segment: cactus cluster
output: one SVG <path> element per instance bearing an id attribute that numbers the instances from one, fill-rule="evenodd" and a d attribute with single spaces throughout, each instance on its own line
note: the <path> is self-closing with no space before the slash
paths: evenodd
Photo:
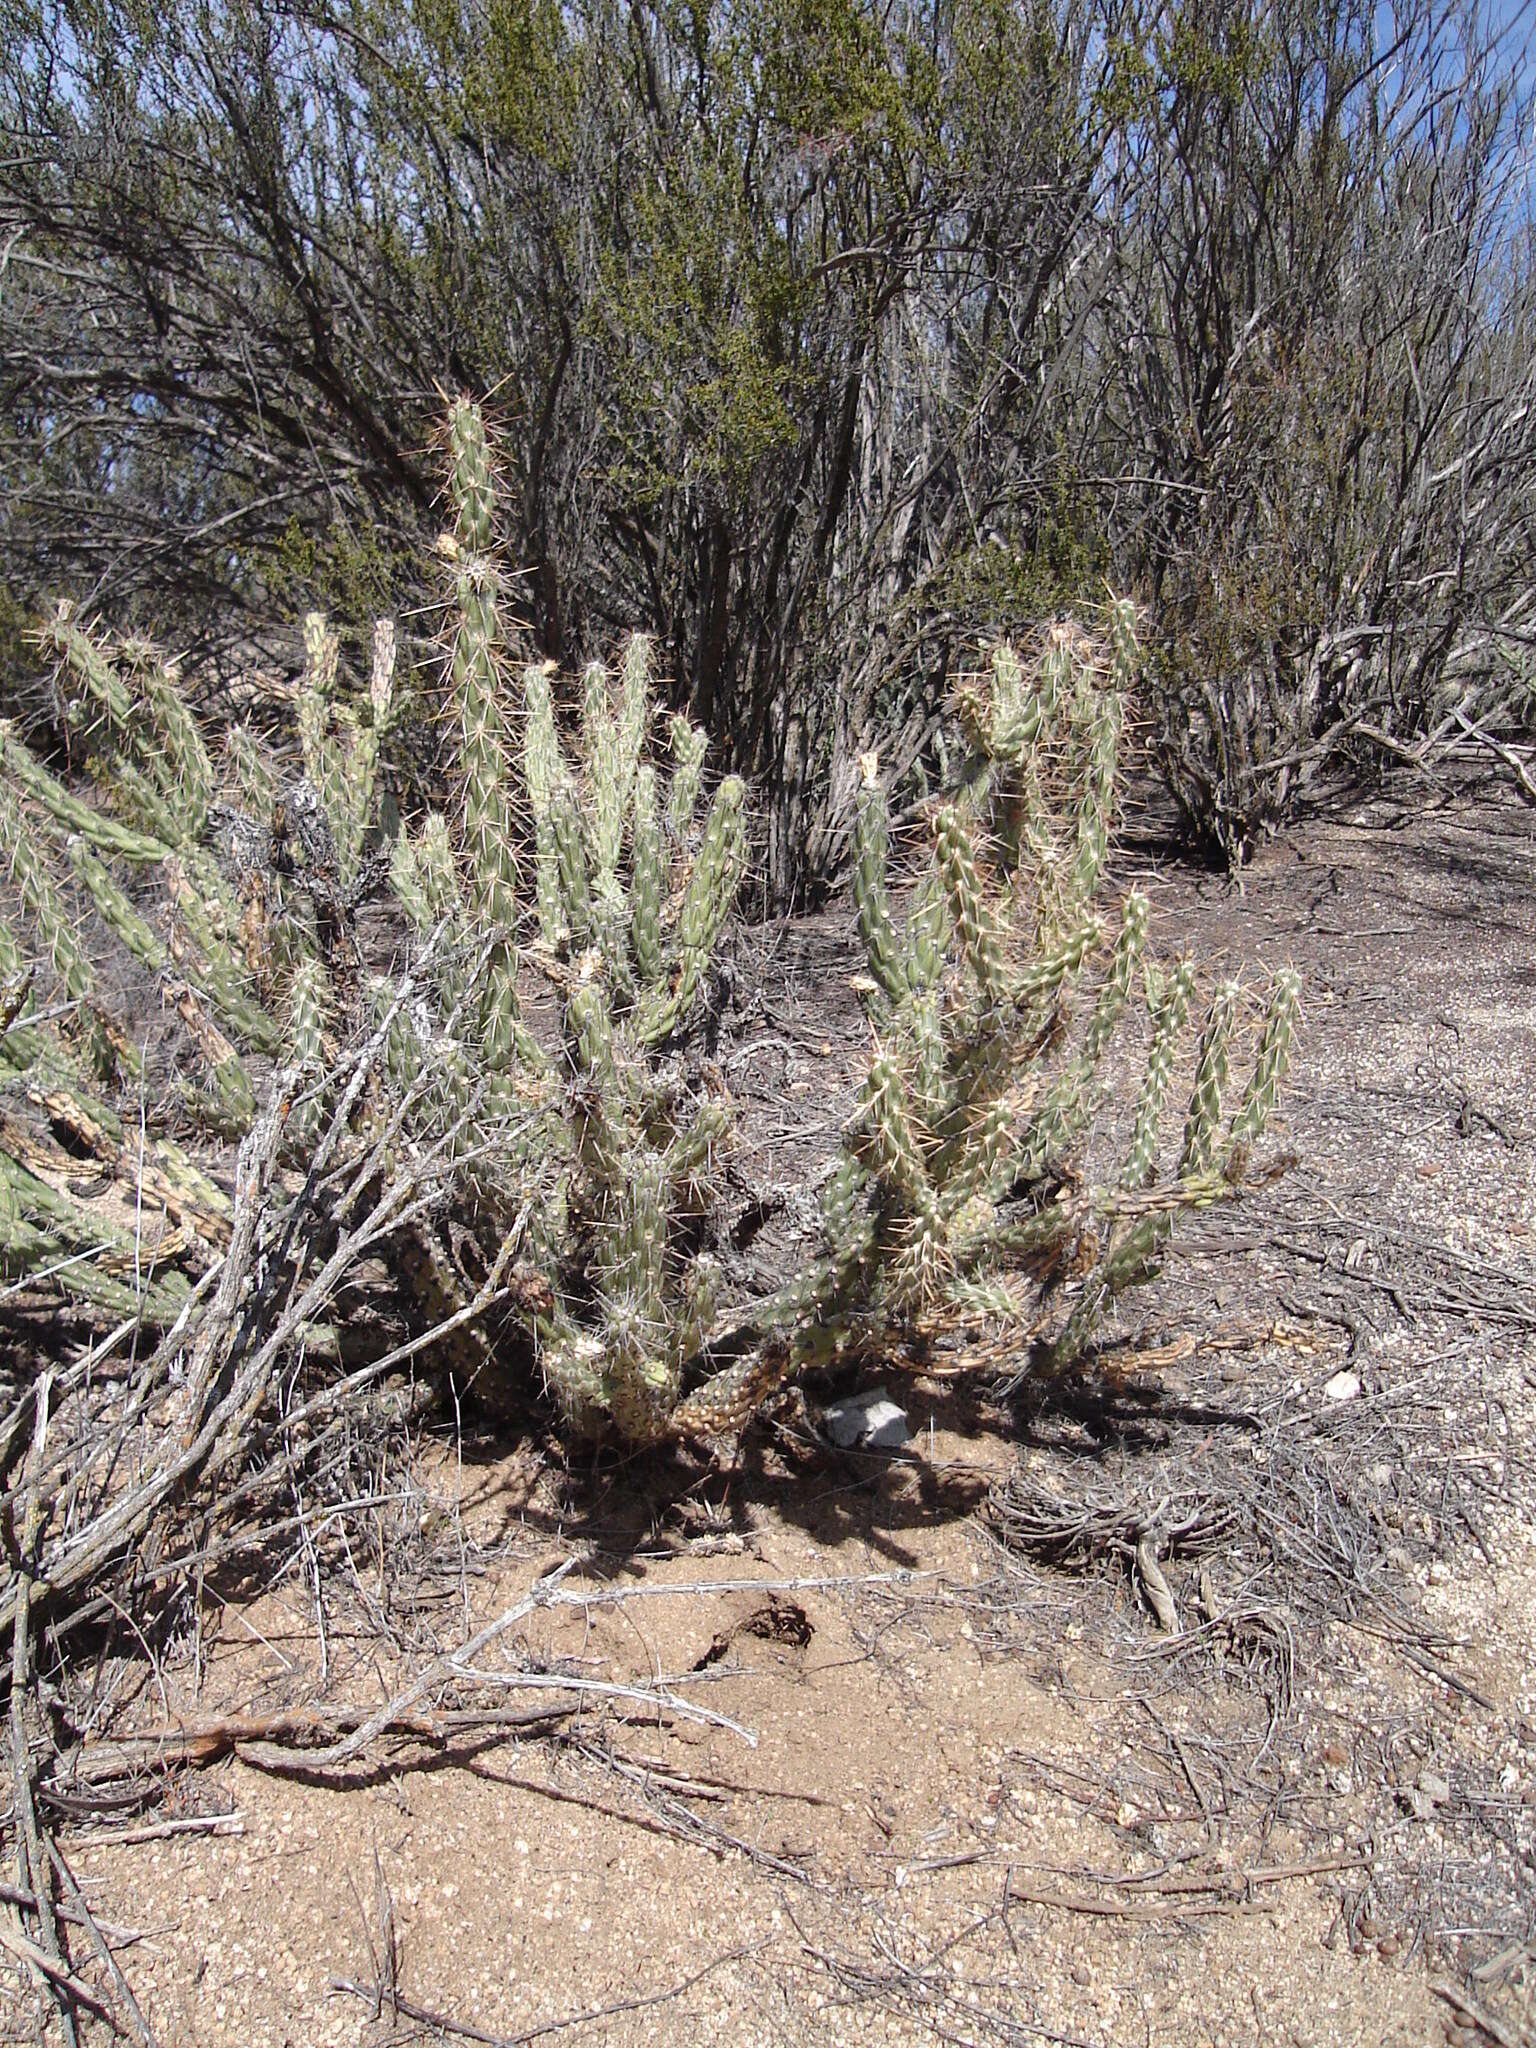
<path id="1" fill-rule="evenodd" d="M 1225 1130 L 1221 1126 L 1241 992 L 1231 983 L 1216 988 L 1204 1021 L 1181 1151 L 1171 1179 L 1154 1191 L 1161 1120 L 1196 982 L 1189 962 L 1162 971 L 1148 958 L 1149 904 L 1136 888 L 1123 895 L 1113 936 L 1096 906 L 1111 831 L 1124 696 L 1137 662 L 1133 611 L 1115 603 L 1103 643 L 1057 629 L 1032 668 L 1009 646 L 996 651 L 989 676 L 961 690 L 958 709 L 973 752 L 957 793 L 932 816 L 932 849 L 899 935 L 890 903 L 890 820 L 876 760 L 868 758 L 854 845 L 853 891 L 868 964 L 867 1003 L 875 1042 L 855 1122 L 823 1207 L 828 1256 L 815 1279 L 820 1314 L 852 1329 L 961 1313 L 1005 1318 L 1044 1343 L 1059 1365 L 1078 1353 L 1115 1294 L 1144 1275 L 1177 1209 L 1213 1201 L 1236 1182 L 1279 1092 L 1298 1013 L 1298 982 L 1288 971 L 1273 981 L 1251 1078 Z M 1135 1016 L 1148 1050 L 1124 1163 L 1101 1187 L 1085 1180 L 1082 1155 L 1100 1120 L 1106 1062 L 1117 1035 Z"/>
<path id="2" fill-rule="evenodd" d="M 238 725 L 211 748 L 176 669 L 143 640 L 109 644 L 63 607 L 45 629 L 73 742 L 98 787 L 87 801 L 0 722 L 0 868 L 19 927 L 0 920 L 0 1277 L 53 1278 L 101 1313 L 170 1322 L 228 1230 L 227 1203 L 162 1129 L 131 1147 L 107 1098 L 139 1057 L 100 998 L 79 918 L 89 908 L 186 1028 L 169 1098 L 178 1116 L 225 1135 L 250 1125 L 267 1062 L 296 1072 L 285 1142 L 296 1173 L 331 1123 L 370 1175 L 430 1152 L 453 1166 L 451 1213 L 415 1214 L 394 1243 L 396 1273 L 420 1330 L 450 1324 L 442 1349 L 458 1373 L 492 1379 L 533 1345 L 546 1384 L 571 1422 L 637 1443 L 737 1426 L 785 1377 L 843 1345 L 954 1317 L 1004 1319 L 1063 1363 L 1081 1350 L 1113 1297 L 1144 1274 L 1179 1209 L 1216 1199 L 1240 1181 L 1282 1082 L 1299 1008 L 1295 976 L 1275 978 L 1247 1085 L 1231 1110 L 1229 1081 L 1246 998 L 1222 983 L 1204 1007 L 1178 1158 L 1163 1169 L 1161 1134 L 1197 996 L 1193 966 L 1150 960 L 1147 899 L 1132 888 L 1109 917 L 1098 906 L 1113 829 L 1124 699 L 1137 662 L 1134 612 L 1113 604 L 1102 639 L 1056 629 L 1033 662 L 1005 646 L 957 698 L 969 756 L 929 818 L 927 858 L 898 917 L 888 804 L 875 756 L 866 758 L 852 873 L 873 1045 L 856 1112 L 821 1199 L 824 1251 L 776 1295 L 730 1304 L 718 1196 L 735 1123 L 723 1080 L 690 1040 L 749 857 L 746 794 L 738 778 L 705 784 L 706 735 L 661 705 L 653 645 L 639 635 L 565 694 L 552 664 L 516 665 L 508 653 L 492 453 L 479 409 L 460 400 L 448 414 L 447 677 L 453 784 L 445 806 L 404 826 L 390 796 L 389 757 L 400 719 L 394 627 L 378 624 L 361 684 L 324 616 L 306 619 L 290 743 Z M 416 935 L 408 1003 L 394 975 L 369 973 L 355 915 L 386 878 Z M 163 1220 L 154 1242 L 70 1188 L 64 1143 Z M 1108 1077 L 1138 1034 L 1141 1079 L 1111 1171 L 1101 1167 Z M 326 1094 L 343 1043 L 376 1029 L 382 1051 L 370 1091 Z M 500 1323 L 473 1309 L 485 1271 L 505 1272 L 515 1252 L 521 1277 Z"/>
<path id="3" fill-rule="evenodd" d="M 524 958 L 554 994 L 558 1042 L 541 1043 L 514 1006 L 507 1018 L 524 1127 L 520 1187 L 536 1264 L 553 1282 L 532 1311 L 543 1377 L 568 1417 L 583 1427 L 608 1419 L 631 1443 L 669 1434 L 685 1379 L 696 1373 L 714 1313 L 718 1273 L 707 1244 L 711 1189 L 732 1127 L 727 1103 L 692 1084 L 669 1046 L 697 1003 L 746 866 L 745 790 L 735 777 L 722 782 L 699 822 L 703 738 L 679 718 L 668 723 L 666 783 L 648 753 L 658 725 L 652 644 L 636 635 L 613 671 L 596 662 L 586 669 L 574 745 L 561 740 L 549 665 L 526 667 L 516 708 L 521 785 L 497 799 L 524 812 L 531 827 L 537 935 Z M 444 918 L 463 936 L 486 932 L 460 885 L 447 819 L 436 813 L 395 847 L 396 891 L 423 934 Z M 484 1035 L 459 1080 L 463 1104 L 472 1074 L 502 1071 L 500 1019 Z"/>

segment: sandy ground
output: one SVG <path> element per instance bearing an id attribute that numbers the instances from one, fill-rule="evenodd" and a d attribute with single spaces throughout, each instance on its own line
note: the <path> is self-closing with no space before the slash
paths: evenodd
<path id="1" fill-rule="evenodd" d="M 542 1609 L 484 1653 L 490 1674 L 554 1667 L 608 1685 L 665 1681 L 675 1704 L 660 1718 L 602 1698 L 558 1740 L 475 1737 L 448 1754 L 385 1744 L 318 1784 L 239 1761 L 174 1775 L 151 1840 L 76 1834 L 70 1862 L 103 1919 L 140 1934 L 119 1956 L 163 2048 L 290 2048 L 430 2040 L 614 2043 L 1058 2042 L 1228 2048 L 1536 2039 L 1536 1539 L 1529 1518 L 1534 1395 L 1536 923 L 1529 814 L 1500 809 L 1322 827 L 1262 855 L 1243 891 L 1127 856 L 1154 896 L 1155 930 L 1231 963 L 1295 958 L 1307 977 L 1308 1029 L 1284 1132 L 1302 1162 L 1285 1183 L 1194 1229 L 1157 1289 L 1125 1311 L 1128 1336 L 1278 1322 L 1280 1340 L 1149 1368 L 1139 1424 L 1090 1434 L 1093 1474 L 1130 1483 L 1159 1460 L 1254 1474 L 1299 1430 L 1336 1449 L 1338 1520 L 1380 1536 L 1359 1597 L 1324 1615 L 1307 1558 L 1216 1551 L 1207 1561 L 1224 1614 L 1262 1612 L 1266 1634 L 1201 1625 L 1196 1564 L 1170 1568 L 1184 1633 L 1160 1634 L 1123 1569 L 1055 1570 L 1005 1552 L 976 1510 L 1021 1454 L 1065 1485 L 1085 1454 L 1078 1424 L 1020 1422 L 964 1382 L 893 1380 L 917 1433 L 900 1457 L 833 1453 L 814 1439 L 821 1387 L 755 1430 L 735 1466 L 555 1475 L 528 1447 L 432 1437 L 408 1479 L 416 1543 L 397 1571 L 330 1569 L 322 1601 L 300 1553 L 260 1599 L 219 1605 L 135 1702 L 138 1725 L 312 1699 L 376 1704 L 428 1651 L 458 1644 L 568 1559 L 561 1606 Z M 0 2038 L 34 2038 L 30 1996 L 0 2006 Z M 1223 1401 L 1263 1417 L 1246 1436 L 1225 1426 Z"/>

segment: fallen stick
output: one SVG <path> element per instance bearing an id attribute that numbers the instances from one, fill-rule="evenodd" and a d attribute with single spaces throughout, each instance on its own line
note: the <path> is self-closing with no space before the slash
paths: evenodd
<path id="1" fill-rule="evenodd" d="M 82 1752 L 74 1776 L 94 1784 L 132 1770 L 172 1764 L 206 1767 L 248 1744 L 291 1742 L 297 1747 L 306 1737 L 331 1743 L 362 1728 L 373 1718 L 377 1710 L 361 1708 L 293 1708 L 266 1715 L 228 1715 L 103 1738 Z M 556 1705 L 538 1708 L 426 1713 L 402 1712 L 391 1719 L 385 1731 L 439 1744 L 459 1735 L 497 1727 L 525 1728 L 565 1718 L 578 1709 Z M 212 1816 L 205 1819 L 161 1824 L 167 1829 L 203 1827 L 230 1816 Z M 111 1840 L 126 1840 L 128 1836 L 113 1834 Z"/>
<path id="2" fill-rule="evenodd" d="M 110 2006 L 104 2001 L 67 1966 L 0 1918 L 0 1945 L 17 1959 L 46 1976 L 68 2000 L 85 2008 L 119 2034 L 124 2032 L 122 2024 Z"/>
<path id="3" fill-rule="evenodd" d="M 245 1833 L 243 1817 L 238 1813 L 220 1813 L 203 1816 L 191 1816 L 140 1825 L 123 1830 L 105 1828 L 70 1838 L 71 1849 L 128 1846 L 184 1835 L 238 1836 Z"/>
<path id="4" fill-rule="evenodd" d="M 1243 1914 L 1273 1910 L 1254 1901 L 1239 1899 L 1218 1899 L 1142 1901 L 1105 1900 L 1082 1894 L 1056 1892 L 1044 1887 L 1027 1886 L 1011 1878 L 1006 1891 L 1007 1904 L 1026 1904 L 1098 1917 L 1145 1921 Z"/>
<path id="5" fill-rule="evenodd" d="M 0 1901 L 34 1913 L 37 1908 L 36 1895 L 28 1889 L 8 1882 L 0 1882 Z M 105 1935 L 122 1944 L 134 1943 L 147 1938 L 144 1930 L 118 1927 L 98 1920 L 97 1925 Z M 57 1902 L 55 1909 L 61 1919 L 74 1924 L 84 1924 L 83 1917 L 84 1908 L 66 1901 Z"/>
<path id="6" fill-rule="evenodd" d="M 432 2010 L 392 1991 L 383 1995 L 392 2015 L 480 2045 L 484 2048 L 523 2048 L 548 2035 L 591 2025 L 608 2018 L 661 2005 L 683 1995 L 719 1967 L 753 1953 L 756 1944 L 721 1953 L 671 1987 L 538 2024 L 512 2036 L 498 2035 Z M 380 1993 L 348 1978 L 332 1977 L 330 1989 L 378 2005 Z"/>
<path id="7" fill-rule="evenodd" d="M 60 1911 L 70 1911 L 70 1917 L 78 1919 L 122 2001 L 127 2013 L 126 2031 L 131 2033 L 141 2048 L 160 2047 L 108 1942 L 106 1930 L 97 1922 L 79 1885 L 56 1844 L 50 1840 L 49 1851 L 52 1863 L 71 1904 L 66 1908 L 61 1902 Z"/>

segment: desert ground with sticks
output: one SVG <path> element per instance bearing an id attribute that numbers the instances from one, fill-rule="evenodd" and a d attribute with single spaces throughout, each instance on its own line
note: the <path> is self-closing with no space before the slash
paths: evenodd
<path id="1" fill-rule="evenodd" d="M 147 1658 L 119 1633 L 68 1706 L 89 1733 L 43 1809 L 103 1958 L 76 1944 L 81 1981 L 129 2034 L 187 2047 L 470 2042 L 1281 2044 L 1536 2040 L 1536 1347 L 1535 880 L 1528 810 L 1413 791 L 1269 844 L 1236 887 L 1170 862 L 1152 829 L 1128 835 L 1114 869 L 1221 967 L 1297 965 L 1307 1020 L 1280 1125 L 1290 1170 L 1179 1229 L 1156 1284 L 1126 1302 L 1087 1371 L 1057 1385 L 1011 1384 L 1008 1358 L 955 1348 L 804 1380 L 722 1451 L 577 1460 L 538 1418 L 495 1436 L 451 1405 L 413 1423 L 346 1516 L 296 1495 L 254 1571 L 207 1565 L 184 1637 Z M 863 1052 L 851 917 L 838 912 L 745 934 L 755 965 L 717 1054 L 753 1141 L 795 1139 L 809 1175 L 833 1151 Z M 829 1400 L 881 1382 L 910 1420 L 903 1447 L 837 1450 L 823 1425 Z M 0 2038 L 34 2039 L 59 2027 L 13 1917 Z M 108 2030 L 77 2005 L 82 2039 Z"/>

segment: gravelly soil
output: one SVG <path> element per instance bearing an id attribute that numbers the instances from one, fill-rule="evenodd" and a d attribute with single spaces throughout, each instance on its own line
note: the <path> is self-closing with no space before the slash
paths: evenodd
<path id="1" fill-rule="evenodd" d="M 582 1558 L 566 1586 L 632 1590 L 621 1603 L 540 1614 L 496 1655 L 545 1658 L 605 1681 L 664 1677 L 703 1718 L 644 1724 L 597 1712 L 562 1741 L 480 1741 L 447 1759 L 395 1747 L 325 1784 L 283 1779 L 235 1760 L 177 1781 L 173 1812 L 239 1818 L 143 1841 L 76 1839 L 71 1861 L 105 1921 L 145 1931 L 122 1961 L 163 2044 L 484 2041 L 1312 2044 L 1536 2039 L 1536 1582 L 1531 1421 L 1536 1404 L 1536 894 L 1530 813 L 1482 808 L 1380 807 L 1267 848 L 1237 893 L 1221 880 L 1122 856 L 1153 897 L 1155 934 L 1227 967 L 1294 960 L 1305 974 L 1307 1027 L 1282 1134 L 1300 1162 L 1284 1180 L 1186 1229 L 1159 1283 L 1134 1298 L 1095 1381 L 1052 1402 L 1003 1402 L 971 1379 L 890 1379 L 917 1432 L 899 1456 L 831 1452 L 814 1428 L 831 1383 L 811 1386 L 750 1433 L 737 1460 L 557 1472 L 535 1446 L 430 1437 L 405 1482 L 408 1533 L 387 1571 L 332 1572 L 320 1604 L 302 1551 L 258 1600 L 220 1606 L 137 1702 L 139 1720 L 328 1699 L 373 1704 L 422 1650 L 461 1641 L 561 1558 Z M 757 1134 L 794 1132 L 808 1174 L 833 1146 L 863 1043 L 847 921 L 835 915 L 763 939 L 779 968 L 722 1061 Z M 1160 1632 L 1118 1553 L 1062 1565 L 1006 1548 L 978 1508 L 1009 1475 L 1048 1502 L 1118 1504 L 1132 1520 L 1181 1493 L 1236 1510 L 1213 1544 L 1163 1561 L 1180 1629 Z M 30 2038 L 31 2005 L 0 2006 L 0 2038 Z"/>

